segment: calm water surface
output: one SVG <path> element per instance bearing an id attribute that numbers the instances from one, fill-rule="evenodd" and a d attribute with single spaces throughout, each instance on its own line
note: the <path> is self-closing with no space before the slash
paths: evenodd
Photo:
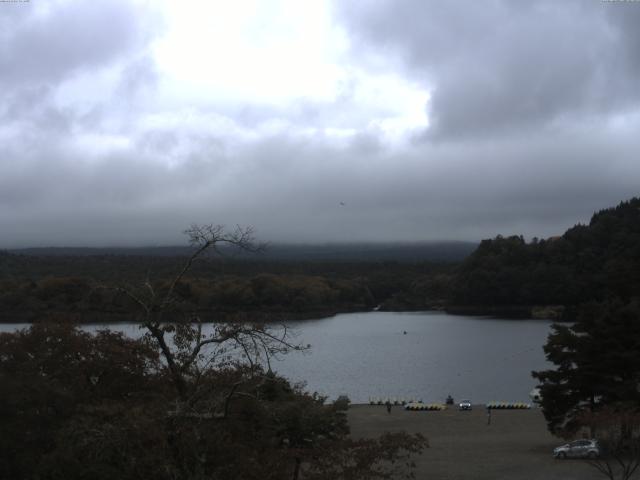
<path id="1" fill-rule="evenodd" d="M 442 401 L 450 393 L 455 399 L 470 398 L 475 404 L 493 401 L 528 401 L 528 393 L 536 385 L 529 372 L 548 367 L 542 348 L 546 340 L 551 322 L 540 320 L 508 320 L 450 315 L 440 312 L 367 312 L 344 314 L 318 320 L 288 322 L 288 326 L 295 329 L 298 343 L 311 344 L 310 351 L 303 353 L 296 352 L 285 356 L 272 364 L 274 369 L 292 381 L 306 381 L 308 389 L 333 398 L 346 393 L 356 403 L 367 402 L 370 396 L 412 397 L 426 401 Z M 141 334 L 136 324 L 111 324 L 109 328 L 123 331 L 134 337 Z M 0 330 L 9 331 L 25 325 L 1 325 Z M 89 326 L 90 330 L 106 326 Z"/>

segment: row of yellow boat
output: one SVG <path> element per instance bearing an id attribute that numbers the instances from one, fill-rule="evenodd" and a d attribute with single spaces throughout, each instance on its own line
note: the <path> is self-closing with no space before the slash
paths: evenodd
<path id="1" fill-rule="evenodd" d="M 388 404 L 395 405 L 405 405 L 409 403 L 416 403 L 420 402 L 412 398 L 407 400 L 408 399 L 393 397 L 369 397 L 369 405 L 384 405 Z"/>
<path id="2" fill-rule="evenodd" d="M 517 402 L 490 402 L 487 406 L 488 409 L 530 409 L 531 405 L 527 403 Z"/>
<path id="3" fill-rule="evenodd" d="M 370 397 L 369 402 L 370 405 L 387 405 L 387 404 L 404 406 L 406 410 L 422 411 L 443 410 L 447 408 L 446 404 L 438 403 L 434 403 L 426 404 L 419 400 L 418 401 L 411 399 L 407 400 L 403 398 L 389 397 Z M 494 402 L 487 403 L 486 408 L 491 409 L 530 409 L 532 404 L 521 402 Z"/>
<path id="4" fill-rule="evenodd" d="M 426 404 L 419 402 L 412 403 L 408 403 L 405 407 L 406 410 L 417 411 L 439 411 L 444 410 L 447 408 L 445 404 L 436 403 Z"/>

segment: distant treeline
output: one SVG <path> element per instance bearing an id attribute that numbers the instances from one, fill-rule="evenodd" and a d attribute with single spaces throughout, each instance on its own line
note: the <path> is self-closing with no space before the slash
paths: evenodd
<path id="1" fill-rule="evenodd" d="M 251 313 L 253 318 L 318 317 L 338 312 L 369 309 L 379 306 L 386 309 L 420 309 L 444 306 L 453 264 L 421 262 L 416 263 L 386 262 L 322 262 L 245 260 L 213 257 L 197 262 L 188 276 L 176 286 L 182 302 L 178 311 L 196 313 L 207 320 L 231 318 L 235 313 Z M 90 256 L 47 256 L 5 254 L 0 254 L 0 322 L 27 321 L 61 315 L 72 315 L 83 321 L 131 320 L 132 300 L 117 289 L 122 286 L 134 290 L 148 280 L 158 293 L 166 289 L 186 257 L 105 255 Z"/>
<path id="2" fill-rule="evenodd" d="M 265 261 L 306 262 L 376 262 L 391 261 L 404 263 L 429 262 L 458 262 L 470 254 L 477 246 L 476 242 L 450 241 L 446 242 L 384 243 L 323 244 L 316 245 L 308 244 L 269 244 L 265 250 L 258 255 L 223 246 L 218 248 L 223 254 L 236 260 Z M 190 255 L 192 248 L 185 246 L 170 246 L 166 247 L 108 247 L 100 248 L 78 247 L 54 247 L 17 249 L 9 250 L 8 253 L 41 257 L 46 256 L 62 256 L 66 257 L 89 256 L 130 256 L 177 257 Z"/>
<path id="3" fill-rule="evenodd" d="M 610 298 L 618 298 L 625 301 L 640 295 L 640 198 L 633 199 L 621 203 L 616 207 L 600 211 L 593 215 L 589 225 L 576 225 L 561 236 L 542 240 L 534 239 L 528 243 L 520 236 L 502 237 L 482 241 L 477 250 L 459 266 L 451 286 L 450 304 L 464 307 L 452 310 L 470 312 L 475 307 L 475 314 L 503 308 L 506 312 L 516 306 L 547 305 L 560 305 L 565 307 L 565 319 L 571 319 L 578 305 L 591 301 L 600 301 Z"/>

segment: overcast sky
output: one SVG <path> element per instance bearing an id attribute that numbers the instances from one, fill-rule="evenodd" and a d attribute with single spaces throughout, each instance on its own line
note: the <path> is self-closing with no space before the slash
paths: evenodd
<path id="1" fill-rule="evenodd" d="M 192 223 L 253 224 L 260 240 L 296 242 L 471 240 L 513 234 L 544 237 L 559 234 L 577 222 L 587 222 L 593 212 L 640 194 L 640 2 L 587 0 L 484 1 L 378 0 L 341 1 L 291 0 L 151 1 L 103 0 L 81 1 L 33 0 L 26 2 L 0 2 L 0 247 L 39 246 L 165 245 L 183 243 L 181 232 Z"/>

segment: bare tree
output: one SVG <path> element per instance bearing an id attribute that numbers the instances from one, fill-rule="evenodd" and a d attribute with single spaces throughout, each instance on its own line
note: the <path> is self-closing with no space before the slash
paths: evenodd
<path id="1" fill-rule="evenodd" d="M 221 246 L 252 252 L 262 249 L 254 244 L 252 229 L 237 227 L 229 233 L 220 225 L 192 225 L 186 232 L 194 249 L 174 278 L 166 286 L 158 286 L 148 280 L 138 287 L 121 287 L 117 289 L 137 304 L 141 327 L 146 330 L 145 339 L 160 351 L 176 393 L 175 409 L 166 415 L 167 442 L 180 478 L 206 478 L 208 469 L 221 472 L 219 478 L 242 478 L 241 468 L 252 473 L 246 477 L 256 478 L 255 473 L 260 472 L 262 478 L 359 478 L 413 478 L 412 457 L 428 445 L 425 437 L 403 433 L 388 434 L 378 439 L 349 440 L 346 416 L 334 405 L 324 405 L 324 398 L 307 394 L 271 372 L 271 359 L 280 354 L 310 348 L 295 343 L 285 325 L 272 326 L 245 321 L 206 324 L 196 315 L 181 307 L 180 285 L 196 261 L 208 252 L 222 254 Z M 231 449 L 241 449 L 245 454 L 229 453 L 226 445 L 236 434 L 242 439 L 231 444 Z M 234 460 L 216 462 L 220 451 Z M 260 442 L 261 447 L 253 451 L 253 442 Z M 247 432 L 254 432 L 252 437 L 246 437 Z"/>
<path id="2" fill-rule="evenodd" d="M 141 327 L 145 329 L 148 340 L 155 343 L 161 352 L 183 408 L 193 404 L 203 397 L 201 378 L 215 363 L 219 366 L 245 366 L 250 371 L 259 371 L 257 367 L 265 363 L 270 371 L 270 359 L 276 355 L 306 348 L 293 342 L 290 333 L 284 325 L 274 328 L 261 324 L 244 321 L 229 323 L 210 323 L 206 332 L 203 328 L 205 324 L 198 315 L 191 313 L 178 314 L 181 302 L 180 295 L 175 292 L 196 261 L 211 252 L 221 254 L 220 247 L 227 246 L 245 252 L 258 252 L 265 246 L 255 244 L 252 228 L 236 226 L 231 232 L 222 225 L 193 225 L 184 231 L 194 249 L 182 267 L 166 288 L 158 288 L 148 279 L 139 287 L 117 287 L 118 291 L 130 298 L 138 308 Z M 232 395 L 242 394 L 236 386 L 224 396 L 224 412 Z"/>
<path id="3" fill-rule="evenodd" d="M 135 303 L 141 328 L 146 331 L 143 341 L 126 339 L 118 334 L 101 333 L 96 339 L 67 327 L 63 335 L 51 335 L 48 329 L 32 329 L 28 336 L 21 334 L 18 342 L 6 335 L 0 335 L 6 350 L 15 352 L 13 363 L 0 362 L 7 397 L 20 402 L 33 396 L 33 375 L 20 375 L 25 372 L 36 372 L 38 396 L 32 405 L 27 424 L 14 407 L 5 410 L 16 411 L 13 432 L 19 437 L 21 432 L 28 434 L 22 444 L 31 445 L 31 426 L 42 424 L 48 435 L 46 445 L 24 464 L 45 463 L 34 470 L 34 475 L 82 478 L 106 477 L 202 480 L 206 478 L 243 479 L 247 478 L 364 479 L 413 478 L 412 457 L 429 445 L 420 434 L 393 433 L 377 439 L 350 439 L 347 417 L 340 404 L 325 404 L 325 399 L 270 372 L 270 359 L 278 354 L 305 349 L 292 341 L 288 329 L 243 321 L 205 324 L 183 300 L 183 282 L 195 262 L 209 251 L 221 253 L 218 247 L 228 245 L 246 251 L 256 251 L 251 230 L 238 227 L 229 233 L 221 226 L 193 226 L 186 232 L 195 249 L 169 283 L 145 281 L 136 286 L 123 286 L 116 289 Z M 60 403 L 65 403 L 71 392 L 81 392 L 73 407 L 60 409 L 67 415 L 61 423 L 56 408 L 42 408 L 52 395 Z M 113 363 L 114 379 L 94 380 L 94 371 L 108 370 Z M 44 341 L 56 348 L 37 349 L 38 357 L 29 352 Z M 32 471 L 32 465 L 21 466 L 14 478 L 23 478 L 23 470 Z M 51 374 L 41 375 L 43 364 L 56 366 Z M 43 363 L 43 356 L 52 358 Z"/>
<path id="4" fill-rule="evenodd" d="M 580 422 L 595 432 L 601 449 L 601 455 L 596 458 L 589 458 L 589 463 L 603 475 L 611 480 L 629 480 L 640 466 L 640 411 L 637 406 L 622 406 L 618 405 L 605 408 L 596 412 L 586 413 L 580 417 Z"/>

